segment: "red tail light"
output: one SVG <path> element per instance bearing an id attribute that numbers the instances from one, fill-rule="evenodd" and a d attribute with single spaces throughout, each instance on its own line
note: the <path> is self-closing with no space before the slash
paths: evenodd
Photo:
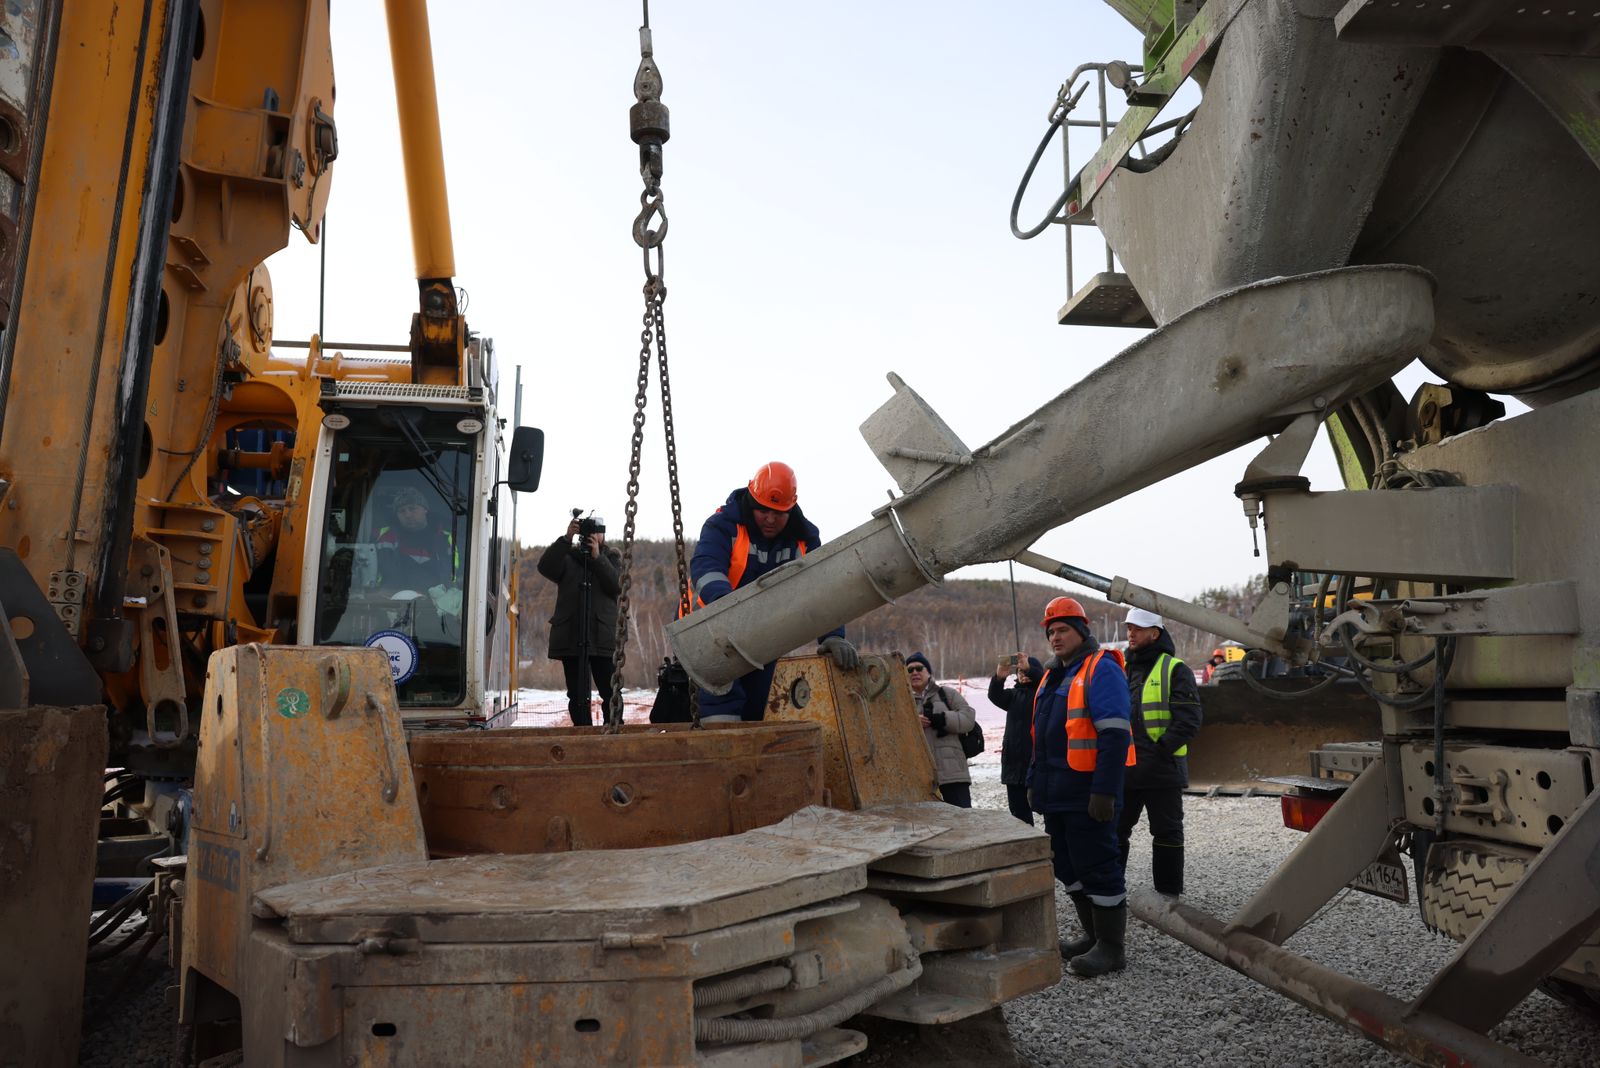
<path id="1" fill-rule="evenodd" d="M 1304 832 L 1310 832 L 1334 804 L 1335 799 L 1321 797 L 1285 794 L 1280 798 L 1283 822 L 1286 827 Z"/>

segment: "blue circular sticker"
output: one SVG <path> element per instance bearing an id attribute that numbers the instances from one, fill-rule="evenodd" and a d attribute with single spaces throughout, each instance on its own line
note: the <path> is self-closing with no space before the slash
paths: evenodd
<path id="1" fill-rule="evenodd" d="M 410 636 L 395 630 L 383 630 L 373 634 L 364 643 L 366 647 L 383 649 L 388 658 L 392 679 L 397 686 L 409 680 L 416 672 L 419 658 L 417 647 Z"/>

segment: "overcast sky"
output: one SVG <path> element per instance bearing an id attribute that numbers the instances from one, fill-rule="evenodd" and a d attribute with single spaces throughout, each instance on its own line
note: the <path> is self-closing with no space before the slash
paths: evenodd
<path id="1" fill-rule="evenodd" d="M 811 2 L 803 4 L 656 0 L 650 15 L 673 128 L 666 151 L 668 329 L 687 534 L 766 460 L 784 460 L 798 471 L 801 503 L 827 539 L 865 522 L 893 485 L 856 428 L 890 393 L 884 373 L 899 372 L 973 448 L 1138 339 L 1139 331 L 1058 327 L 1054 315 L 1067 296 L 1060 228 L 1024 244 L 1008 234 L 1009 201 L 1065 75 L 1084 60 L 1138 59 L 1139 36 L 1107 7 L 1095 2 Z M 494 338 L 507 388 L 522 367 L 525 422 L 547 431 L 543 487 L 520 502 L 521 539 L 541 543 L 562 532 L 572 507 L 596 508 L 620 540 L 642 303 L 641 255 L 629 236 L 641 185 L 626 122 L 638 52 L 638 3 L 434 0 L 432 22 L 459 284 L 469 292 L 469 326 Z M 382 0 L 336 0 L 333 15 L 339 146 L 328 218 L 326 336 L 331 341 L 404 342 L 417 303 Z M 1084 568 L 1186 596 L 1263 571 L 1232 489 L 1255 446 L 1215 460 L 1044 535 L 1035 549 Z M 318 251 L 298 236 L 271 262 L 278 339 L 304 339 L 316 329 Z M 670 537 L 659 404 L 651 390 L 638 534 Z M 1319 444 L 1307 472 L 1315 488 L 1339 488 L 1330 452 Z M 1104 253 L 1087 234 L 1079 238 L 1080 282 Z M 1023 214 L 1037 218 L 1060 188 L 1040 182 Z M 959 571 L 958 577 L 1003 577 L 1004 564 Z M 1148 404 L 1130 396 L 1129 419 L 1150 419 Z M 1425 375 L 1414 370 L 1400 383 L 1407 396 Z"/>

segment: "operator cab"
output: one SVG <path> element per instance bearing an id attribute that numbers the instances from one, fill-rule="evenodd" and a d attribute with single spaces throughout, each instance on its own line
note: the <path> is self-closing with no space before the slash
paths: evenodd
<path id="1" fill-rule="evenodd" d="M 464 622 L 474 555 L 475 471 L 483 422 L 480 418 L 414 407 L 385 406 L 367 409 L 343 409 L 336 418 L 327 480 L 312 643 L 322 645 L 382 647 L 389 654 L 401 707 L 455 708 L 467 698 L 467 647 Z"/>
<path id="2" fill-rule="evenodd" d="M 506 473 L 502 473 L 501 437 L 490 394 L 474 389 L 330 382 L 325 385 L 318 462 L 314 467 L 308 523 L 320 536 L 307 538 L 307 567 L 302 583 L 300 630 L 314 645 L 380 648 L 388 658 L 400 706 L 411 724 L 451 723 L 463 718 L 491 722 L 512 713 L 513 695 L 508 591 L 510 586 L 509 522 L 513 509 L 501 506 L 501 489 L 535 489 L 542 457 L 542 432 L 525 427 L 516 432 Z"/>

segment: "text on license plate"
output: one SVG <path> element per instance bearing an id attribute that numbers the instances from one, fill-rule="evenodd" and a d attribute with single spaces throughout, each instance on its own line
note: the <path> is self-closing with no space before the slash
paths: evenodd
<path id="1" fill-rule="evenodd" d="M 1381 860 L 1372 863 L 1349 883 L 1350 887 L 1406 904 L 1409 900 L 1408 884 L 1405 869 L 1398 864 Z"/>

